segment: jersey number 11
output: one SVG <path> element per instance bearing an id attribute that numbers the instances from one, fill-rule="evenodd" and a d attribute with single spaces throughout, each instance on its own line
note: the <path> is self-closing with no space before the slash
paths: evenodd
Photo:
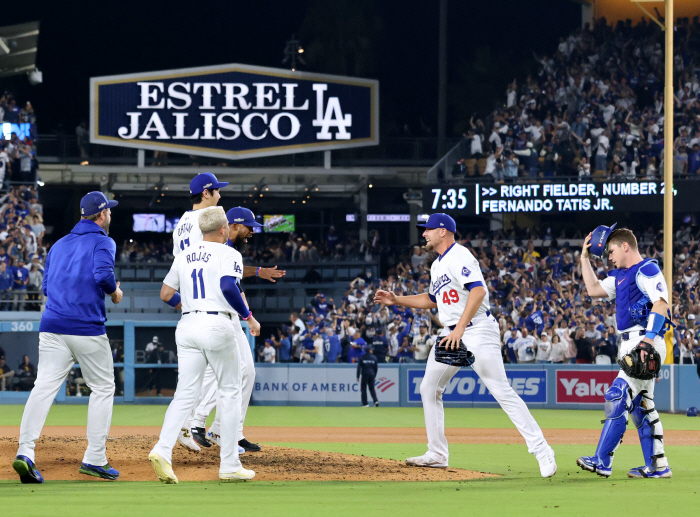
<path id="1" fill-rule="evenodd" d="M 205 289 L 203 277 L 203 269 L 193 269 L 191 276 L 193 280 L 193 298 L 198 300 L 198 293 L 197 278 L 199 279 L 199 283 L 201 294 L 201 298 L 204 299 L 205 297 Z"/>

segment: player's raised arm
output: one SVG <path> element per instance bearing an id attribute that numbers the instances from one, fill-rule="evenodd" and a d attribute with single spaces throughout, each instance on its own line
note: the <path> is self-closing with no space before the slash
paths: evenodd
<path id="1" fill-rule="evenodd" d="M 420 309 L 429 309 L 438 307 L 435 300 L 426 293 L 408 296 L 396 296 L 393 292 L 382 290 L 378 290 L 375 294 L 374 299 L 374 303 L 380 303 L 388 306 L 392 305 L 396 305 Z"/>
<path id="2" fill-rule="evenodd" d="M 584 282 L 588 295 L 594 298 L 602 298 L 610 296 L 601 285 L 591 264 L 590 259 L 590 250 L 592 245 L 591 241 L 592 239 L 593 231 L 586 236 L 582 247 L 581 260 L 581 269 Z"/>

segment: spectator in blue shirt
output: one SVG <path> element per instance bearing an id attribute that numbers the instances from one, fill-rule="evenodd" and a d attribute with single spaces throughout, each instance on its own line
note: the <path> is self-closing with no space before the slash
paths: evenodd
<path id="1" fill-rule="evenodd" d="M 276 339 L 274 335 L 272 337 L 274 346 L 277 348 L 277 356 L 278 362 L 291 362 L 291 342 L 288 329 L 285 327 L 278 330 L 279 339 Z"/>
<path id="2" fill-rule="evenodd" d="M 29 271 L 24 266 L 24 261 L 21 257 L 17 263 L 17 265 L 14 269 L 13 299 L 14 303 L 12 308 L 17 311 L 23 311 L 25 305 L 27 286 L 29 279 Z"/>
<path id="3" fill-rule="evenodd" d="M 325 331 L 324 341 L 325 357 L 327 363 L 337 363 L 342 353 L 342 348 L 339 336 L 330 328 L 326 328 Z"/>
<path id="4" fill-rule="evenodd" d="M 10 304 L 12 297 L 11 290 L 14 283 L 13 270 L 8 269 L 6 261 L 0 261 L 0 297 L 2 301 L 0 305 L 0 310 L 6 311 L 11 309 Z"/>
<path id="5" fill-rule="evenodd" d="M 414 363 L 414 354 L 415 348 L 414 348 L 408 335 L 404 334 L 400 340 L 399 348 L 397 354 L 398 361 L 401 363 Z"/>
<path id="6" fill-rule="evenodd" d="M 314 311 L 314 313 L 325 318 L 329 309 L 329 305 L 326 300 L 325 294 L 319 292 L 311 301 L 310 303 Z M 332 305 L 330 308 L 332 309 Z"/>
<path id="7" fill-rule="evenodd" d="M 689 175 L 697 175 L 700 171 L 700 144 L 696 143 L 692 146 L 692 151 L 688 155 L 688 169 Z"/>
<path id="8" fill-rule="evenodd" d="M 352 339 L 350 343 L 350 348 L 348 356 L 348 363 L 356 363 L 361 356 L 364 355 L 365 351 L 367 345 L 365 340 L 361 336 L 361 330 L 356 330 Z"/>

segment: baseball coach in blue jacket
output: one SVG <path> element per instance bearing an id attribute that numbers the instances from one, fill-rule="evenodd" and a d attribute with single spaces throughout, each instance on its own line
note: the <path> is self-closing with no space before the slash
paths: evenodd
<path id="1" fill-rule="evenodd" d="M 79 362 L 83 377 L 91 391 L 88 413 L 87 432 L 88 445 L 79 469 L 80 473 L 115 481 L 120 473 L 108 464 L 106 453 L 106 440 L 110 429 L 115 387 L 112 354 L 106 332 L 105 295 L 109 295 L 114 303 L 119 303 L 123 295 L 114 274 L 116 246 L 114 240 L 108 237 L 112 209 L 118 201 L 110 201 L 100 192 L 90 192 L 82 198 L 80 206 L 81 219 L 67 236 L 60 239 L 50 250 L 46 260 L 43 290 L 47 300 L 40 326 L 38 374 L 35 385 L 26 404 L 21 422 L 19 448 L 13 466 L 23 483 L 40 483 L 44 481 L 35 463 L 35 442 L 40 436 L 52 402 L 75 362 Z"/>

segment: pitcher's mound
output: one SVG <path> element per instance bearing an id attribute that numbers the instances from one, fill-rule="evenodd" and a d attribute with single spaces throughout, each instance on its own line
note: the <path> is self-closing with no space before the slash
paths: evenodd
<path id="1" fill-rule="evenodd" d="M 400 461 L 337 453 L 315 451 L 273 446 L 263 446 L 262 452 L 241 455 L 243 466 L 256 472 L 255 480 L 266 481 L 455 481 L 476 479 L 496 476 L 492 474 L 453 468 L 441 469 L 410 467 Z M 46 480 L 89 480 L 94 479 L 77 472 L 86 446 L 86 439 L 70 437 L 46 437 L 39 440 L 36 447 L 37 465 Z M 147 457 L 156 440 L 149 436 L 125 436 L 108 440 L 108 458 L 112 466 L 120 471 L 120 481 L 153 481 L 157 480 Z M 218 481 L 219 447 L 213 446 L 198 453 L 188 451 L 177 445 L 173 452 L 173 468 L 180 481 Z M 11 466 L 17 447 L 17 439 L 0 438 L 0 479 L 19 479 Z"/>

